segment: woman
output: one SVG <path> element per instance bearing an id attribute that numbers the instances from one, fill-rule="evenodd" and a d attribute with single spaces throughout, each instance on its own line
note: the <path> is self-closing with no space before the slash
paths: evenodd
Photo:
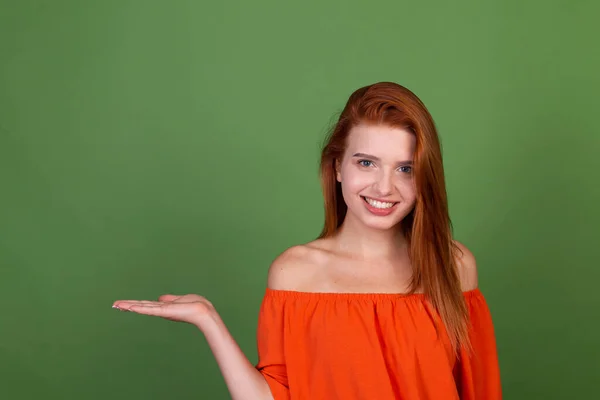
<path id="1" fill-rule="evenodd" d="M 475 258 L 466 247 L 452 238 L 439 139 L 432 118 L 423 104 L 410 90 L 393 83 L 383 82 L 358 89 L 350 97 L 322 152 L 320 173 L 325 202 L 325 225 L 318 240 L 289 248 L 275 259 L 269 270 L 267 287 L 259 315 L 258 341 L 259 361 L 255 367 L 244 356 L 210 302 L 199 295 L 161 296 L 158 301 L 116 301 L 115 308 L 194 324 L 204 333 L 217 361 L 233 399 L 312 399 L 501 400 L 500 379 L 493 326 L 488 307 L 478 287 Z"/>

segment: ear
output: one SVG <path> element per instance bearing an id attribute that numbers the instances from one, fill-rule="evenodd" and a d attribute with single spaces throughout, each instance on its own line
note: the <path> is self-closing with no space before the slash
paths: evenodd
<path id="1" fill-rule="evenodd" d="M 335 163 L 336 180 L 340 182 L 342 181 L 341 174 L 341 164 L 339 159 L 337 159 L 336 158 Z"/>

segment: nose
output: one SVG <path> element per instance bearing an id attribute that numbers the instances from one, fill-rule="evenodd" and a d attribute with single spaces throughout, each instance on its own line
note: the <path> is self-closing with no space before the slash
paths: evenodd
<path id="1" fill-rule="evenodd" d="M 393 187 L 394 187 L 392 178 L 391 174 L 385 172 L 381 172 L 378 177 L 377 181 L 375 183 L 375 188 L 379 196 L 383 197 L 391 195 L 393 191 Z"/>

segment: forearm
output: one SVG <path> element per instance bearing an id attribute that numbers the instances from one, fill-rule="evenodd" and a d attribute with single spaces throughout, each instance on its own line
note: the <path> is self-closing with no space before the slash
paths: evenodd
<path id="1" fill-rule="evenodd" d="M 250 362 L 240 348 L 219 316 L 215 314 L 203 325 L 201 329 L 214 356 L 220 369 L 230 393 L 232 400 L 273 400 L 270 389 L 265 379 L 262 375 Z"/>

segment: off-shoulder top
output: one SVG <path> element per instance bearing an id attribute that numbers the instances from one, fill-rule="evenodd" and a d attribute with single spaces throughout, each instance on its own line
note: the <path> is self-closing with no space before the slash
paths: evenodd
<path id="1" fill-rule="evenodd" d="M 259 359 L 256 367 L 267 380 L 275 400 L 291 399 L 308 400 L 334 399 L 353 400 L 500 400 L 502 396 L 495 335 L 490 312 L 482 292 L 478 288 L 464 293 L 469 313 L 469 332 L 471 350 L 453 351 L 449 338 L 435 310 L 424 294 L 350 293 L 330 293 L 306 292 L 266 289 L 260 310 L 257 337 Z"/>

